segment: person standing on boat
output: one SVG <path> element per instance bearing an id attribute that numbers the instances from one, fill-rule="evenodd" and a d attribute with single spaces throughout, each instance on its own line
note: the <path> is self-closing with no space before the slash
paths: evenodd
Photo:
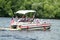
<path id="1" fill-rule="evenodd" d="M 19 18 L 18 17 L 17 15 L 14 20 L 17 22 Z"/>
<path id="2" fill-rule="evenodd" d="M 16 23 L 14 19 L 14 17 L 12 17 L 10 25 L 11 25 L 10 28 L 16 29 L 17 27 Z"/>
<path id="3" fill-rule="evenodd" d="M 14 17 L 12 17 L 10 24 L 11 26 L 14 22 Z"/>

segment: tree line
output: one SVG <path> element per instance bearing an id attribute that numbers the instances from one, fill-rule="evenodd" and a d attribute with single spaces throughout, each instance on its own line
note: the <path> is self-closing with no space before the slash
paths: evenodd
<path id="1" fill-rule="evenodd" d="M 41 18 L 58 18 L 59 20 L 60 16 L 60 0 L 0 0 L 0 17 L 10 17 L 14 16 L 16 11 L 21 10 L 36 10 L 36 17 Z M 31 14 L 27 14 L 31 16 L 33 15 Z"/>

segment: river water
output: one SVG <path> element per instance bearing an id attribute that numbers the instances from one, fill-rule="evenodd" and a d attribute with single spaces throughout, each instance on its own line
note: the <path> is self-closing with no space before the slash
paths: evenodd
<path id="1" fill-rule="evenodd" d="M 50 20 L 51 25 L 52 23 L 50 31 L 46 30 L 48 31 L 39 31 L 41 30 L 37 31 L 0 31 L 0 40 L 60 40 L 60 20 L 54 19 L 49 19 Z M 11 20 L 11 18 L 8 18 L 0 17 L 0 27 L 9 27 L 9 26 Z M 49 20 L 47 19 L 45 19 L 43 20 Z"/>

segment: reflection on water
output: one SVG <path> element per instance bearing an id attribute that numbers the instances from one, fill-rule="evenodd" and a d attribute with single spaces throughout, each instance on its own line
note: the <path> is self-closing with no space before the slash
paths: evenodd
<path id="1" fill-rule="evenodd" d="M 48 31 L 0 31 L 0 40 L 60 40 L 60 20 L 50 19 L 49 18 L 50 21 L 52 25 L 50 31 L 46 30 Z M 11 18 L 0 18 L 0 27 L 8 27 L 10 23 Z M 48 20 L 48 19 L 44 19 L 44 20 Z"/>

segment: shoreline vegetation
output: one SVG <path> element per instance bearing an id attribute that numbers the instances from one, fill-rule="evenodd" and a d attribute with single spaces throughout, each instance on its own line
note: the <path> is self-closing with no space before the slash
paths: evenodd
<path id="1" fill-rule="evenodd" d="M 35 10 L 36 12 L 36 18 L 51 19 L 60 19 L 60 0 L 0 0 L 0 17 L 11 17 L 15 15 L 16 17 L 15 13 L 16 11 L 21 10 Z M 29 17 L 32 17 L 32 14 L 27 14 Z M 18 14 L 17 16 L 19 16 Z M 20 16 L 22 16 L 21 14 Z M 29 15 L 30 15 L 31 16 L 29 16 Z"/>

